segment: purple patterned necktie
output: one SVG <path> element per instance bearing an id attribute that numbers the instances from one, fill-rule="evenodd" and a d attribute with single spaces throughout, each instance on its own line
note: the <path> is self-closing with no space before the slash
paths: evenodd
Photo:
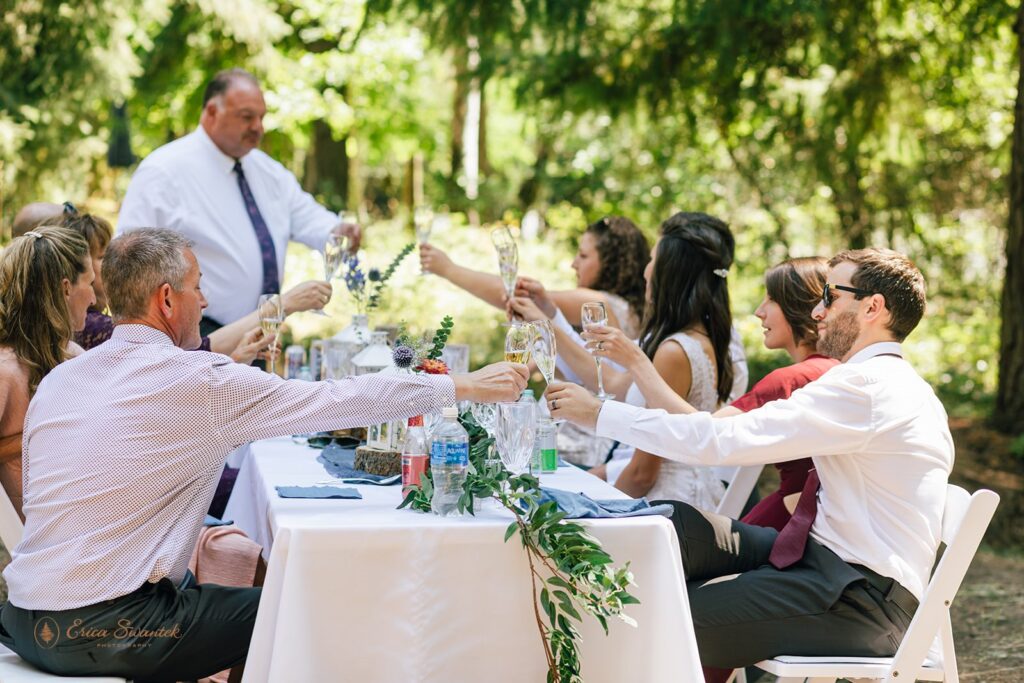
<path id="1" fill-rule="evenodd" d="M 237 176 L 239 187 L 249 216 L 260 247 L 263 269 L 262 294 L 279 294 L 280 288 L 277 265 L 276 250 L 268 228 L 260 212 L 243 172 L 240 161 L 236 161 L 233 169 Z"/>

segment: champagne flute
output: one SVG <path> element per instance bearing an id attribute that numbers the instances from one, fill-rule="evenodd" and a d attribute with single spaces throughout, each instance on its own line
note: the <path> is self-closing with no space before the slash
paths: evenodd
<path id="1" fill-rule="evenodd" d="M 501 461 L 512 475 L 518 475 L 526 470 L 532 459 L 536 431 L 535 416 L 536 403 L 531 402 L 516 402 L 512 403 L 498 403 L 495 426 L 495 439 Z"/>
<path id="2" fill-rule="evenodd" d="M 432 209 L 428 206 L 421 205 L 416 207 L 413 214 L 415 231 L 416 237 L 418 244 L 423 245 L 428 244 L 433 226 L 434 216 Z M 429 271 L 422 269 L 420 275 L 426 275 Z"/>
<path id="3" fill-rule="evenodd" d="M 532 324 L 513 320 L 506 334 L 505 343 L 505 361 L 525 364 L 530 360 L 534 339 L 534 329 Z"/>
<path id="4" fill-rule="evenodd" d="M 549 320 L 545 319 L 530 322 L 534 329 L 533 358 L 545 381 L 546 386 L 553 382 L 557 355 L 555 333 Z"/>
<path id="5" fill-rule="evenodd" d="M 600 326 L 606 326 L 608 321 L 607 314 L 604 303 L 600 302 L 589 302 L 583 304 L 581 314 L 582 324 L 585 331 Z M 596 368 L 597 370 L 598 392 L 595 396 L 602 401 L 609 399 L 614 398 L 614 395 L 606 393 L 604 389 L 603 382 L 601 358 L 595 355 Z M 593 350 L 589 349 L 593 353 Z"/>
<path id="6" fill-rule="evenodd" d="M 500 277 L 508 299 L 512 298 L 514 294 L 518 268 L 518 252 L 515 240 L 507 227 L 503 226 L 491 231 L 491 238 L 498 255 Z"/>
<path id="7" fill-rule="evenodd" d="M 349 250 L 350 241 L 348 236 L 332 233 L 327 239 L 324 246 L 322 254 L 324 264 L 325 280 L 329 283 L 334 279 L 338 277 L 339 271 Z M 319 315 L 327 315 L 323 308 L 309 311 Z"/>
<path id="8" fill-rule="evenodd" d="M 282 298 L 279 294 L 264 294 L 259 297 L 258 310 L 260 325 L 265 336 L 274 338 L 270 348 L 270 359 L 268 371 L 276 374 L 276 368 L 275 363 L 276 359 L 277 337 L 281 325 L 285 319 Z"/>

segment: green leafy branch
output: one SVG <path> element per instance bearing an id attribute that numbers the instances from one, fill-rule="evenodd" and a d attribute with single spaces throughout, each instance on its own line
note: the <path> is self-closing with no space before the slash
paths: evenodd
<path id="1" fill-rule="evenodd" d="M 383 290 L 386 284 L 394 274 L 401 262 L 412 252 L 415 247 L 415 243 L 408 243 L 395 257 L 378 279 L 373 281 L 372 289 L 367 306 L 368 309 L 374 309 L 379 305 Z"/>
<path id="2" fill-rule="evenodd" d="M 432 347 L 427 354 L 427 359 L 439 359 L 442 354 L 452 330 L 454 326 L 453 318 L 448 314 L 442 321 L 440 326 L 435 332 L 432 341 Z"/>
<path id="3" fill-rule="evenodd" d="M 476 499 L 494 498 L 515 517 L 504 533 L 506 542 L 518 533 L 529 562 L 536 623 L 541 636 L 548 668 L 547 683 L 578 683 L 582 681 L 577 643 L 579 636 L 575 623 L 582 622 L 582 612 L 592 615 L 608 634 L 608 618 L 615 617 L 635 627 L 636 622 L 624 613 L 625 606 L 640 602 L 627 591 L 634 581 L 628 565 L 615 569 L 612 559 L 597 539 L 588 534 L 582 525 L 564 519 L 565 514 L 552 502 L 541 503 L 539 481 L 529 474 L 513 476 L 499 464 L 490 466 L 486 458 L 494 442 L 475 422 L 468 413 L 460 418 L 470 435 L 470 469 L 458 505 L 460 512 L 473 514 Z M 428 472 L 421 480 L 421 486 L 412 488 L 400 506 L 429 512 L 433 486 Z"/>

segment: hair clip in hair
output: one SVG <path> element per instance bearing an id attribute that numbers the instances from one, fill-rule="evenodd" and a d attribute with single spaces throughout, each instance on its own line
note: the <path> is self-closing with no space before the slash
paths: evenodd
<path id="1" fill-rule="evenodd" d="M 77 215 L 78 211 L 76 207 L 69 201 L 65 201 L 63 204 L 63 213 L 67 215 Z"/>
<path id="2" fill-rule="evenodd" d="M 713 270 L 713 273 L 717 276 L 723 279 L 727 278 L 728 273 L 728 269 L 723 268 Z"/>
<path id="3" fill-rule="evenodd" d="M 24 233 L 24 236 L 31 236 L 35 238 L 36 239 L 42 238 L 43 236 L 44 235 L 40 233 L 35 231 L 28 231 Z"/>

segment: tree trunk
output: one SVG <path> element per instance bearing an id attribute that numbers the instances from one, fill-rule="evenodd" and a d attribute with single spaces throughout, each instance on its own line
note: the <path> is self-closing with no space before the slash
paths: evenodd
<path id="1" fill-rule="evenodd" d="M 451 129 L 451 164 L 450 181 L 454 186 L 462 169 L 464 153 L 464 146 L 463 141 L 467 110 L 467 101 L 470 85 L 467 70 L 468 51 L 462 47 L 455 50 L 454 60 L 456 71 L 455 88 Z"/>
<path id="2" fill-rule="evenodd" d="M 315 120 L 312 125 L 310 154 L 308 154 L 303 182 L 304 189 L 315 195 L 321 196 L 327 205 L 339 209 L 344 208 L 348 205 L 349 193 L 349 160 L 347 154 L 347 137 L 336 140 L 329 125 L 324 120 Z"/>
<path id="3" fill-rule="evenodd" d="M 1021 261 L 1024 256 L 1024 36 L 1024 4 L 1020 5 L 1015 30 L 1018 37 L 1018 90 L 1016 99 L 1010 174 L 1009 178 L 1010 196 L 1008 230 L 1006 245 L 1006 267 L 1001 304 L 1001 329 L 998 389 L 993 420 L 998 427 L 1010 433 L 1024 433 L 1024 265 Z"/>

